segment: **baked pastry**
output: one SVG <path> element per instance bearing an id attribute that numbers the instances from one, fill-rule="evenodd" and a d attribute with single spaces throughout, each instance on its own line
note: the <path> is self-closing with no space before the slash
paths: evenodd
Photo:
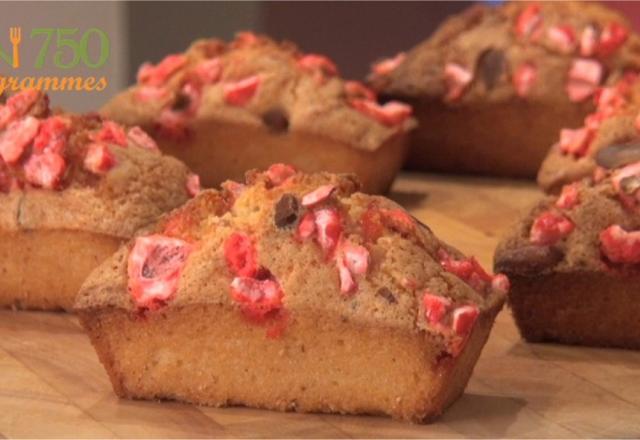
<path id="1" fill-rule="evenodd" d="M 538 173 L 538 183 L 545 192 L 558 193 L 563 185 L 591 176 L 600 168 L 610 169 L 640 160 L 640 145 L 637 140 L 640 133 L 640 80 L 636 74 L 628 74 L 614 86 L 601 88 L 595 95 L 596 110 L 585 118 L 584 126 L 574 129 L 562 128 L 558 141 L 551 148 Z"/>
<path id="2" fill-rule="evenodd" d="M 617 13 L 598 3 L 556 2 L 514 2 L 498 7 L 477 5 L 445 22 L 430 38 L 407 53 L 374 65 L 370 81 L 383 99 L 397 99 L 412 104 L 419 126 L 413 137 L 407 166 L 417 169 L 522 177 L 534 177 L 545 155 L 562 127 L 579 127 L 584 117 L 594 108 L 590 98 L 600 85 L 613 84 L 627 71 L 640 69 L 640 43 L 637 35 L 630 31 L 629 23 Z"/>
<path id="3" fill-rule="evenodd" d="M 524 338 L 533 342 L 551 341 L 573 344 L 640 349 L 640 304 L 637 297 L 640 287 L 640 161 L 622 167 L 599 172 L 596 178 L 566 185 L 559 196 L 549 196 L 542 200 L 498 247 L 495 258 L 495 268 L 506 273 L 512 284 L 509 300 L 516 322 Z"/>
<path id="4" fill-rule="evenodd" d="M 213 39 L 195 41 L 184 54 L 169 55 L 157 65 L 143 64 L 138 73 L 138 83 L 109 102 L 101 111 L 106 116 L 127 125 L 139 125 L 153 135 L 162 151 L 182 160 L 201 176 L 203 185 L 213 188 L 228 179 L 242 179 L 246 171 L 253 168 L 265 168 L 276 162 L 286 162 L 306 171 L 354 172 L 360 177 L 367 192 L 386 192 L 405 159 L 407 132 L 413 125 L 410 107 L 399 103 L 377 104 L 374 93 L 360 82 L 340 80 L 334 62 L 321 55 L 300 53 L 291 43 L 277 43 L 267 38 L 244 32 L 229 44 Z"/>
<path id="5" fill-rule="evenodd" d="M 468 258 L 446 245 L 392 201 L 358 192 L 355 176 L 300 173 L 281 163 L 263 173 L 251 172 L 246 185 L 227 181 L 222 191 L 208 190 L 162 219 L 155 229 L 137 237 L 96 270 L 83 285 L 75 308 L 119 396 L 131 398 L 170 399 L 215 406 L 241 405 L 286 411 L 388 414 L 399 419 L 422 421 L 438 415 L 462 393 L 509 287 L 504 275 L 489 276 L 473 258 Z"/>
<path id="6" fill-rule="evenodd" d="M 139 228 L 152 222 L 162 213 L 181 205 L 189 198 L 186 181 L 194 192 L 197 188 L 197 178 L 189 177 L 188 168 L 175 159 L 161 154 L 150 137 L 137 127 L 126 131 L 121 126 L 94 115 L 79 116 L 65 113 L 50 114 L 47 96 L 34 90 L 26 90 L 8 98 L 6 105 L 0 105 L 0 275 L 0 307 L 11 307 L 37 309 L 70 309 L 81 284 L 92 269 L 109 256 Z"/>

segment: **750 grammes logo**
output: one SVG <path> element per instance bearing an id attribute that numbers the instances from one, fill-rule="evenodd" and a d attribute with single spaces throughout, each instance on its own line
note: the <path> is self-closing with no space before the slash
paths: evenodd
<path id="1" fill-rule="evenodd" d="M 90 28 L 83 32 L 73 28 L 36 28 L 31 30 L 29 38 L 39 44 L 38 53 L 34 60 L 25 60 L 22 51 L 25 43 L 21 27 L 11 27 L 8 34 L 10 45 L 10 50 L 5 50 L 4 45 L 0 41 L 0 61 L 14 69 L 22 67 L 31 67 L 38 70 L 45 66 L 53 66 L 59 69 L 68 70 L 81 66 L 92 69 L 97 69 L 103 67 L 109 59 L 110 51 L 110 41 L 108 35 L 99 28 Z M 42 90 L 83 91 L 100 91 L 105 89 L 107 85 L 106 77 L 58 76 L 0 76 L 0 94 L 7 89 L 14 92 L 28 88 L 33 88 Z"/>

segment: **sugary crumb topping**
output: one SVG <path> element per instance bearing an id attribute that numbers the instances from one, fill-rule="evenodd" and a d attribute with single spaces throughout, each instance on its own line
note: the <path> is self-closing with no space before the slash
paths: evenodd
<path id="1" fill-rule="evenodd" d="M 562 185 L 588 176 L 599 168 L 612 169 L 631 162 L 640 160 L 639 150 L 635 141 L 640 135 L 640 108 L 638 104 L 640 96 L 640 79 L 637 74 L 627 73 L 621 80 L 611 86 L 599 88 L 594 95 L 595 111 L 585 117 L 584 125 L 578 128 L 561 130 L 558 142 L 550 151 L 539 172 L 538 181 L 545 190 L 555 191 Z"/>
<path id="2" fill-rule="evenodd" d="M 335 307 L 353 310 L 368 301 L 381 301 L 388 314 L 404 309 L 415 314 L 409 321 L 443 342 L 443 352 L 456 357 L 463 348 L 480 313 L 496 301 L 503 299 L 510 285 L 505 275 L 489 275 L 474 258 L 468 258 L 437 240 L 429 230 L 392 202 L 357 192 L 358 185 L 353 177 L 324 174 L 302 174 L 289 165 L 276 164 L 263 172 L 249 171 L 246 183 L 227 182 L 221 191 L 204 191 L 191 202 L 162 219 L 155 231 L 138 238 L 129 251 L 128 268 L 130 294 L 138 310 L 149 310 L 181 300 L 181 289 L 180 272 L 187 272 L 190 264 L 213 266 L 210 277 L 216 277 L 220 270 L 226 278 L 227 299 L 249 322 L 266 327 L 268 336 L 276 336 L 286 330 L 286 322 L 295 309 L 295 301 L 306 292 L 287 292 L 294 266 L 304 259 L 313 258 L 309 271 L 326 271 L 325 283 L 335 283 L 335 295 L 325 298 L 309 298 L 312 303 L 318 301 L 335 302 Z M 406 252 L 407 248 L 415 249 L 423 269 L 414 274 L 401 267 L 392 270 L 400 271 L 390 279 L 382 252 Z M 209 243 L 220 243 L 215 254 L 199 254 Z"/>
<path id="3" fill-rule="evenodd" d="M 425 290 L 423 295 L 422 302 L 424 310 L 425 318 L 431 326 L 449 337 L 449 350 L 453 356 L 457 356 L 463 348 L 480 313 L 477 305 L 463 305 L 454 307 L 451 301 L 444 297 L 432 294 L 429 290 Z"/>
<path id="4" fill-rule="evenodd" d="M 161 307 L 174 295 L 177 289 L 179 277 L 189 255 L 192 251 L 192 246 L 184 241 L 159 235 L 149 235 L 151 236 L 138 237 L 129 256 L 128 267 L 129 291 L 137 306 L 141 308 L 154 309 Z"/>
<path id="5" fill-rule="evenodd" d="M 611 170 L 640 160 L 640 148 L 637 140 L 640 135 L 640 108 L 638 104 L 640 97 L 640 79 L 637 74 L 627 73 L 620 81 L 608 87 L 600 87 L 594 95 L 595 111 L 585 117 L 584 125 L 578 128 L 561 130 L 558 142 L 550 150 L 538 173 L 538 182 L 546 191 L 555 192 L 564 184 L 590 177 L 596 180 L 601 179 L 602 170 Z"/>
<path id="6" fill-rule="evenodd" d="M 588 154 L 592 143 L 603 122 L 621 113 L 629 103 L 633 85 L 637 82 L 638 78 L 636 74 L 627 74 L 621 81 L 610 87 L 599 88 L 594 100 L 596 107 L 596 111 L 588 115 L 585 119 L 583 127 L 574 130 L 568 129 L 563 129 L 560 134 L 559 148 L 563 154 L 570 155 L 577 159 L 583 157 Z"/>

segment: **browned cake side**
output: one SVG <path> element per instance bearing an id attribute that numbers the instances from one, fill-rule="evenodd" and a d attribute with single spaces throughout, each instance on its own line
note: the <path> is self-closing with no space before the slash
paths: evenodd
<path id="1" fill-rule="evenodd" d="M 635 275 L 623 277 L 597 272 L 577 272 L 573 273 L 557 273 L 533 277 L 522 277 L 511 275 L 512 289 L 509 299 L 509 304 L 512 309 L 523 337 L 530 342 L 557 342 L 570 344 L 640 349 L 640 305 L 638 301 L 638 292 L 640 292 L 640 276 Z"/>
<path id="2" fill-rule="evenodd" d="M 408 165 L 416 169 L 522 177 L 533 177 L 561 128 L 581 126 L 584 117 L 593 109 L 592 97 L 599 86 L 615 82 L 627 71 L 640 69 L 640 42 L 624 18 L 598 3 L 562 2 L 513 2 L 499 7 L 475 6 L 445 22 L 433 36 L 406 53 L 374 65 L 369 81 L 384 99 L 397 99 L 411 104 L 419 124 L 412 136 Z"/>
<path id="3" fill-rule="evenodd" d="M 319 137 L 312 134 L 293 132 L 279 135 L 275 135 L 265 128 L 237 123 L 209 121 L 194 122 L 193 144 L 186 146 L 182 143 L 169 140 L 162 141 L 163 152 L 176 157 L 189 164 L 198 175 L 207 176 L 207 186 L 215 186 L 227 179 L 242 180 L 249 164 L 253 167 L 265 169 L 273 163 L 287 157 L 287 162 L 299 169 L 315 171 L 328 170 L 339 173 L 353 173 L 359 176 L 364 188 L 373 193 L 384 193 L 389 189 L 398 171 L 403 165 L 406 148 L 406 137 L 400 133 L 388 139 L 374 151 L 369 151 L 353 148 L 347 143 Z M 210 144 L 212 140 L 226 148 L 211 148 Z M 300 152 L 303 145 L 305 152 Z"/>
<path id="4" fill-rule="evenodd" d="M 376 326 L 365 326 L 320 313 L 316 310 L 300 311 L 289 321 L 286 335 L 273 341 L 265 341 L 264 329 L 248 323 L 229 308 L 219 305 L 192 305 L 167 313 L 154 314 L 144 322 L 127 312 L 115 309 L 80 315 L 102 362 L 108 371 L 116 393 L 122 398 L 153 399 L 171 399 L 214 406 L 242 405 L 283 411 L 320 412 L 350 414 L 387 414 L 395 418 L 417 422 L 427 421 L 439 415 L 462 394 L 491 329 L 498 307 L 481 316 L 463 353 L 455 360 L 436 362 L 439 353 L 426 344 L 424 334 Z"/>
<path id="5" fill-rule="evenodd" d="M 201 176 L 204 186 L 215 187 L 227 179 L 241 180 L 248 169 L 265 168 L 273 163 L 286 162 L 310 172 L 324 171 L 356 173 L 362 181 L 366 192 L 380 193 L 387 190 L 405 159 L 407 146 L 407 133 L 414 124 L 410 118 L 411 108 L 401 103 L 379 106 L 373 92 L 360 83 L 341 79 L 333 62 L 324 56 L 300 53 L 291 43 L 277 43 L 265 37 L 242 32 L 234 41 L 227 43 L 217 40 L 201 40 L 194 42 L 184 54 L 170 55 L 154 67 L 146 63 L 139 69 L 138 84 L 116 97 L 101 110 L 103 114 L 124 124 L 141 126 L 153 135 L 162 150 L 182 160 Z"/>
<path id="6" fill-rule="evenodd" d="M 445 245 L 391 201 L 358 193 L 353 178 L 326 174 L 306 175 L 277 164 L 266 173 L 252 174 L 248 186 L 227 182 L 224 192 L 206 191 L 191 202 L 162 219 L 156 229 L 121 248 L 113 258 L 99 267 L 84 284 L 75 307 L 119 396 L 148 399 L 170 399 L 217 406 L 240 405 L 288 411 L 386 414 L 403 420 L 426 421 L 438 415 L 462 393 L 503 302 L 508 283 L 504 276 L 490 276 L 474 261 Z M 261 287 L 244 291 L 241 282 Z M 310 229 L 309 218 L 317 225 Z"/>
<path id="7" fill-rule="evenodd" d="M 474 107 L 451 107 L 439 101 L 410 101 L 420 122 L 412 134 L 412 148 L 406 163 L 412 169 L 442 172 L 467 173 L 513 177 L 534 177 L 550 146 L 557 137 L 559 128 L 558 120 L 563 120 L 568 127 L 579 126 L 586 112 L 584 106 L 567 103 L 555 105 L 536 102 L 511 102 L 479 104 Z"/>
<path id="8" fill-rule="evenodd" d="M 508 298 L 517 324 L 524 338 L 533 342 L 551 341 L 571 344 L 640 349 L 640 305 L 637 300 L 640 284 L 640 219 L 638 208 L 637 186 L 629 186 L 640 178 L 640 161 L 619 168 L 603 171 L 599 181 L 586 180 L 565 186 L 560 197 L 548 197 L 539 203 L 498 246 L 495 258 L 495 269 L 507 274 L 513 284 Z"/>
<path id="9" fill-rule="evenodd" d="M 80 286 L 93 269 L 114 253 L 126 240 L 109 235 L 78 231 L 67 231 L 62 230 L 34 230 L 0 233 L 0 271 L 2 275 L 0 283 L 0 307 L 12 307 L 22 309 L 35 309 L 48 310 L 61 308 L 67 310 L 71 309 Z"/>
<path id="10" fill-rule="evenodd" d="M 138 129 L 126 131 L 116 124 L 91 115 L 79 116 L 63 113 L 50 115 L 47 97 L 34 91 L 26 91 L 10 97 L 0 110 L 0 306 L 35 309 L 71 309 L 77 292 L 85 278 L 96 266 L 107 258 L 139 228 L 153 222 L 161 214 L 185 202 L 189 196 L 187 186 L 189 171 L 182 163 L 159 153 L 152 140 Z"/>

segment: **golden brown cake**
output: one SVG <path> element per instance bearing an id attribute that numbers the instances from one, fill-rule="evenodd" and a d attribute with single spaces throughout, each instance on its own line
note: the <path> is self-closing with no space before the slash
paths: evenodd
<path id="1" fill-rule="evenodd" d="M 0 109 L 0 306 L 36 309 L 70 309 L 82 282 L 95 267 L 118 249 L 137 229 L 154 221 L 159 215 L 184 203 L 188 198 L 187 181 L 192 192 L 197 190 L 197 179 L 190 175 L 187 167 L 175 159 L 161 155 L 151 138 L 138 128 L 124 130 L 121 126 L 94 115 L 50 114 L 47 96 L 33 90 L 27 90 L 10 97 Z"/>
<path id="2" fill-rule="evenodd" d="M 545 192 L 558 193 L 563 185 L 590 176 L 600 168 L 610 169 L 640 160 L 640 144 L 637 139 L 640 134 L 640 78 L 635 74 L 628 74 L 621 80 L 612 86 L 599 89 L 595 96 L 596 110 L 585 118 L 583 126 L 575 129 L 563 128 L 557 140 L 548 153 L 538 173 L 538 183 Z"/>
<path id="3" fill-rule="evenodd" d="M 359 82 L 340 80 L 336 67 L 331 60 L 321 55 L 300 53 L 291 43 L 277 43 L 267 38 L 249 33 L 242 33 L 229 44 L 213 39 L 195 41 L 184 54 L 169 55 L 157 65 L 145 64 L 139 70 L 137 84 L 115 98 L 102 109 L 103 114 L 126 125 L 139 125 L 153 135 L 162 151 L 182 160 L 201 176 L 203 185 L 213 188 L 228 179 L 241 179 L 246 171 L 253 168 L 265 168 L 273 163 L 286 162 L 306 171 L 354 172 L 362 181 L 366 192 L 386 192 L 405 159 L 407 131 L 413 126 L 408 106 L 398 103 L 378 104 L 372 91 Z"/>
<path id="4" fill-rule="evenodd" d="M 613 84 L 627 71 L 640 69 L 640 41 L 625 19 L 605 6 L 591 2 L 514 2 L 498 7 L 476 5 L 445 22 L 431 37 L 406 53 L 374 65 L 370 81 L 383 100 L 396 99 L 412 104 L 419 125 L 412 138 L 408 166 L 415 169 L 523 177 L 534 177 L 549 147 L 556 139 L 560 129 L 577 127 L 594 107 L 590 99 L 599 86 Z"/>
<path id="5" fill-rule="evenodd" d="M 438 240 L 429 229 L 388 199 L 359 193 L 355 176 L 299 173 L 289 166 L 277 164 L 262 173 L 249 172 L 247 183 L 226 182 L 222 191 L 208 190 L 162 219 L 156 228 L 136 237 L 90 276 L 81 289 L 75 308 L 119 396 L 144 399 L 170 399 L 214 406 L 241 405 L 287 411 L 386 414 L 405 420 L 424 421 L 438 415 L 462 393 L 508 290 L 508 280 L 502 275 L 490 276 L 476 262 Z"/>
<path id="6" fill-rule="evenodd" d="M 524 338 L 532 342 L 554 341 L 562 343 L 640 349 L 640 303 L 638 299 L 640 286 L 640 161 L 623 166 L 600 171 L 592 178 L 566 185 L 559 196 L 549 196 L 542 200 L 514 229 L 498 247 L 495 258 L 495 268 L 507 274 L 512 284 L 509 300 L 516 322 Z"/>

